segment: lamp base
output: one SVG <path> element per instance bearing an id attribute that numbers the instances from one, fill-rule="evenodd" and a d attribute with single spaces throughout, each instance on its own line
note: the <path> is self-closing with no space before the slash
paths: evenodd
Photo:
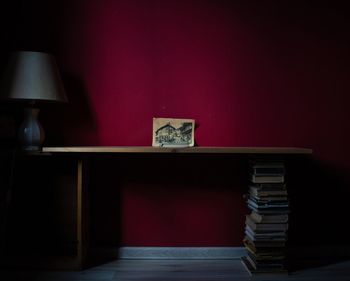
<path id="1" fill-rule="evenodd" d="M 38 120 L 39 108 L 26 108 L 24 111 L 24 119 L 19 129 L 19 139 L 22 149 L 26 151 L 41 151 L 43 142 L 45 137 L 44 131 L 41 125 Z"/>

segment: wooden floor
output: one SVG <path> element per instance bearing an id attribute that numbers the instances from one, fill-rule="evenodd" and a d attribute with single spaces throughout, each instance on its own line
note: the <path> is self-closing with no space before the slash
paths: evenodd
<path id="1" fill-rule="evenodd" d="M 288 275 L 272 276 L 250 276 L 245 269 L 239 260 L 190 260 L 186 261 L 182 260 L 118 260 L 88 269 L 81 271 L 30 271 L 0 270 L 0 281 L 64 281 L 105 281 L 109 280 L 122 281 L 204 281 L 224 281 L 269 280 L 320 281 L 332 280 L 333 281 L 350 281 L 350 261 L 342 262 L 330 265 L 297 271 L 292 272 Z"/>

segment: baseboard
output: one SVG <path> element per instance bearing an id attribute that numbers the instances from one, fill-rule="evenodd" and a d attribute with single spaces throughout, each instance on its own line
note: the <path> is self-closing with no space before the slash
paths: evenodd
<path id="1" fill-rule="evenodd" d="M 111 258 L 126 259 L 211 259 L 215 260 L 220 259 L 239 259 L 247 253 L 244 247 L 122 247 L 120 248 L 95 248 L 94 250 L 95 254 L 106 256 Z"/>

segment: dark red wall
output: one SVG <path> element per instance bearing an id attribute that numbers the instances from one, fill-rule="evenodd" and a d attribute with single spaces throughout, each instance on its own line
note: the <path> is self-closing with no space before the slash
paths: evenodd
<path id="1" fill-rule="evenodd" d="M 26 7 L 25 17 L 19 30 L 15 45 L 26 48 L 50 50 L 55 54 L 63 75 L 70 103 L 43 112 L 42 117 L 48 134 L 47 145 L 151 145 L 152 117 L 194 118 L 199 126 L 195 136 L 198 146 L 297 146 L 314 148 L 314 158 L 336 170 L 340 176 L 350 172 L 349 155 L 349 73 L 349 21 L 346 7 L 335 1 L 228 1 L 162 0 L 107 1 L 76 0 L 72 1 L 54 1 L 46 4 L 35 1 Z M 208 189 L 202 191 L 192 186 L 185 192 L 181 186 L 169 186 L 163 189 L 155 184 L 151 186 L 126 183 L 122 187 L 122 245 L 235 245 L 241 245 L 242 234 L 236 230 L 243 228 L 245 210 L 241 188 L 235 191 L 227 188 L 220 192 Z M 170 219 L 170 214 L 182 219 Z"/>
<path id="2" fill-rule="evenodd" d="M 346 12 L 335 4 L 304 4 L 250 1 L 237 1 L 233 4 L 229 1 L 99 1 L 83 1 L 75 0 L 56 8 L 56 56 L 67 81 L 68 94 L 73 103 L 64 109 L 74 109 L 67 118 L 60 133 L 66 144 L 121 145 L 151 145 L 152 116 L 195 118 L 199 126 L 196 135 L 197 145 L 224 146 L 305 146 L 315 148 L 316 155 L 330 160 L 348 162 L 343 159 L 349 138 L 346 122 L 348 116 L 349 86 L 347 79 L 349 74 L 348 35 Z M 80 119 L 89 118 L 90 124 L 81 124 Z"/>

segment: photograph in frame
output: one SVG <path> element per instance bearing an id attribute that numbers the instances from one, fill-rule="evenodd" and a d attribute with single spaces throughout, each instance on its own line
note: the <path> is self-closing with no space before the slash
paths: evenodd
<path id="1" fill-rule="evenodd" d="M 185 119 L 163 118 L 153 118 L 153 134 L 152 146 L 157 147 L 194 147 L 194 137 L 195 119 Z"/>

